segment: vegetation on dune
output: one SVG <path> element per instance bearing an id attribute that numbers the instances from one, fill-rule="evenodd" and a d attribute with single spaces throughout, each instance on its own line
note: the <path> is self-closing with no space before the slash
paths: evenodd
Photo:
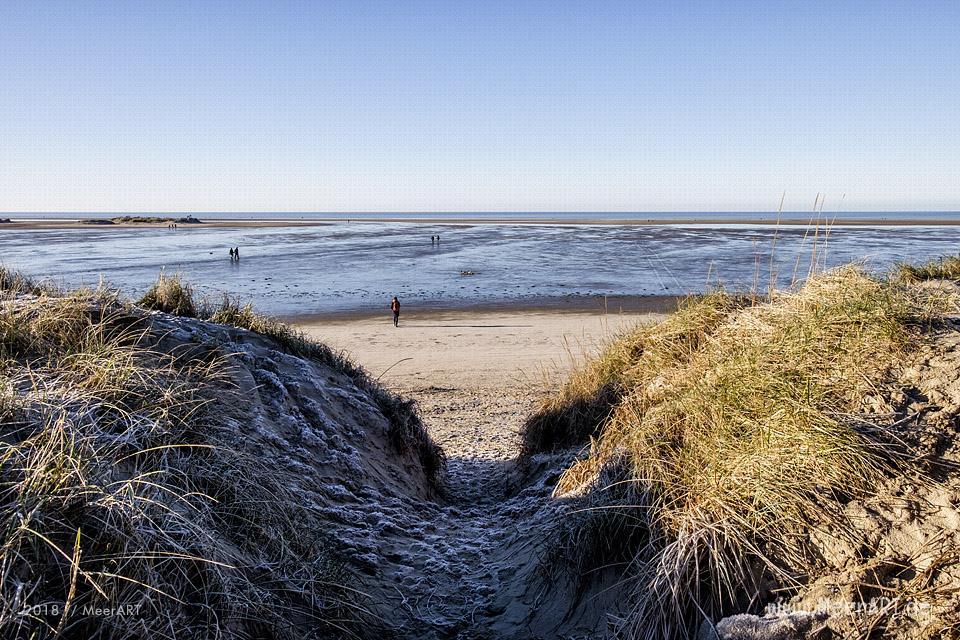
<path id="1" fill-rule="evenodd" d="M 191 318 L 198 318 L 198 306 L 195 301 L 195 297 L 192 287 L 188 284 L 178 275 L 171 276 L 161 273 L 144 295 L 137 301 L 138 305 L 148 309 L 160 311 L 171 314 Z"/>
<path id="2" fill-rule="evenodd" d="M 0 577 L 0 633 L 6 637 L 275 637 L 330 637 L 353 634 L 362 612 L 343 585 L 348 579 L 323 523 L 246 454 L 231 447 L 237 436 L 219 425 L 215 407 L 234 392 L 225 355 L 218 349 L 161 350 L 166 333 L 154 329 L 150 315 L 104 289 L 61 292 L 0 267 Z M 330 365 L 368 392 L 390 422 L 393 446 L 418 453 L 429 479 L 437 483 L 444 464 L 443 452 L 429 439 L 412 402 L 387 392 L 348 359 L 285 325 L 225 298 L 217 307 L 196 301 L 191 288 L 175 277 L 161 277 L 140 303 L 146 306 L 258 332 L 280 349 Z M 97 607 L 123 615 L 97 615 Z"/>
<path id="3" fill-rule="evenodd" d="M 18 272 L 10 270 L 0 264 L 0 293 L 7 297 L 18 294 L 41 295 L 45 293 L 50 294 L 56 293 L 56 288 L 42 283 L 38 283 Z"/>
<path id="4" fill-rule="evenodd" d="M 637 358 L 643 355 L 650 369 L 676 364 L 690 351 L 696 349 L 704 338 L 735 309 L 745 303 L 743 299 L 717 292 L 700 297 L 692 297 L 682 302 L 677 311 L 661 323 L 641 326 L 613 341 L 597 356 L 575 371 L 557 394 L 545 400 L 537 412 L 528 418 L 523 430 L 522 455 L 527 456 L 581 445 L 598 435 L 611 410 L 632 387 L 630 372 Z"/>
<path id="5" fill-rule="evenodd" d="M 838 539 L 856 540 L 857 533 L 842 511 L 845 503 L 868 496 L 890 477 L 921 469 L 885 390 L 896 367 L 945 313 L 958 310 L 952 289 L 913 283 L 960 273 L 960 258 L 900 269 L 886 281 L 851 266 L 815 275 L 795 291 L 772 293 L 768 302 L 718 291 L 688 300 L 662 323 L 640 326 L 615 340 L 582 367 L 524 425 L 523 455 L 590 445 L 560 478 L 555 493 L 583 501 L 558 525 L 546 564 L 571 566 L 580 579 L 603 567 L 627 566 L 633 586 L 622 634 L 636 638 L 693 638 L 701 621 L 749 610 L 798 587 L 818 570 L 820 559 L 808 533 L 815 527 Z M 355 618 L 338 585 L 344 580 L 321 522 L 307 522 L 293 497 L 256 470 L 256 463 L 223 447 L 209 404 L 231 391 L 218 350 L 173 355 L 159 352 L 148 314 L 103 291 L 61 293 L 0 268 L 0 555 L 0 627 L 8 636 L 43 628 L 41 635 L 132 637 L 259 637 L 267 632 L 301 638 L 306 628 L 323 637 L 351 628 Z M 161 275 L 138 303 L 142 307 L 255 332 L 280 350 L 324 363 L 367 392 L 390 423 L 390 441 L 398 450 L 416 453 L 429 480 L 437 484 L 445 462 L 441 449 L 429 439 L 413 402 L 393 395 L 346 358 L 295 329 L 227 296 L 215 303 L 202 299 L 178 276 Z M 75 614 L 88 606 L 134 606 L 137 616 L 96 618 Z M 39 602 L 61 603 L 58 616 L 23 606 Z"/>
<path id="6" fill-rule="evenodd" d="M 960 256 L 948 256 L 920 264 L 898 263 L 895 268 L 895 275 L 903 282 L 912 283 L 930 280 L 949 280 L 960 281 Z"/>
<path id="7" fill-rule="evenodd" d="M 353 617 L 338 585 L 344 578 L 320 523 L 306 521 L 299 503 L 243 454 L 224 447 L 230 436 L 221 432 L 208 406 L 232 392 L 217 350 L 173 355 L 160 352 L 148 318 L 104 290 L 21 295 L 35 288 L 25 280 L 0 270 L 0 422 L 3 426 L 0 454 L 0 625 L 3 637 L 261 637 L 267 628 L 276 637 L 332 636 L 345 629 Z M 96 614 L 97 607 L 114 614 Z"/>
<path id="8" fill-rule="evenodd" d="M 334 351 L 324 344 L 310 339 L 301 331 L 283 322 L 255 312 L 251 304 L 244 305 L 225 294 L 217 305 L 197 300 L 194 290 L 177 275 L 171 276 L 162 273 L 137 304 L 146 308 L 187 317 L 194 317 L 255 332 L 269 338 L 289 353 L 317 360 L 346 375 L 351 381 L 370 395 L 391 425 L 390 441 L 397 450 L 403 452 L 411 451 L 416 454 L 428 479 L 434 486 L 439 487 L 442 473 L 446 464 L 443 450 L 431 440 L 419 416 L 415 402 L 392 393 L 372 379 L 363 368 L 355 364 L 343 353 Z"/>
<path id="9" fill-rule="evenodd" d="M 838 511 L 843 499 L 870 494 L 884 478 L 913 464 L 910 454 L 902 448 L 881 390 L 892 366 L 922 335 L 922 327 L 954 304 L 937 291 L 875 279 L 850 266 L 813 277 L 799 291 L 775 293 L 770 302 L 748 305 L 720 291 L 687 304 L 678 314 L 658 325 L 641 327 L 610 345 L 598 359 L 585 365 L 527 425 L 528 451 L 542 450 L 591 435 L 589 454 L 566 471 L 556 488 L 559 495 L 585 495 L 592 508 L 562 528 L 563 554 L 579 568 L 629 560 L 635 586 L 625 632 L 637 638 L 692 637 L 704 615 L 715 620 L 758 603 L 770 587 L 791 588 L 815 567 L 799 533 L 814 520 L 840 536 L 852 526 Z"/>

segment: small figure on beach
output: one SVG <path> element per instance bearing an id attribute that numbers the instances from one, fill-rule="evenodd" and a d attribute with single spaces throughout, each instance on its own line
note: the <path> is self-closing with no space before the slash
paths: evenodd
<path id="1" fill-rule="evenodd" d="M 233 262 L 235 257 L 234 254 L 234 250 L 235 249 L 231 248 L 229 250 L 230 261 Z"/>
<path id="2" fill-rule="evenodd" d="M 239 252 L 239 247 L 235 247 L 234 250 L 234 258 L 238 263 L 240 259 Z"/>
<path id="3" fill-rule="evenodd" d="M 436 241 L 436 240 L 435 236 L 431 235 L 431 244 L 434 245 Z"/>
<path id="4" fill-rule="evenodd" d="M 393 313 L 393 323 L 396 328 L 398 325 L 400 310 L 400 303 L 397 297 L 395 295 L 391 302 L 390 308 Z"/>

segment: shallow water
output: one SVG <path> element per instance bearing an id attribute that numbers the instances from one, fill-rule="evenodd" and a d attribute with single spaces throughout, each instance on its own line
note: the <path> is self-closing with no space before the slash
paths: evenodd
<path id="1" fill-rule="evenodd" d="M 781 286 L 805 275 L 809 267 L 813 244 L 804 227 L 775 227 L 760 225 L 662 225 L 640 226 L 594 225 L 351 223 L 341 222 L 300 227 L 232 228 L 181 225 L 175 232 L 162 228 L 101 228 L 22 230 L 0 230 L 0 264 L 66 285 L 95 284 L 102 278 L 130 295 L 140 295 L 161 271 L 182 274 L 205 295 L 225 291 L 254 302 L 261 311 L 279 315 L 385 310 L 393 294 L 399 296 L 407 309 L 508 303 L 533 304 L 568 296 L 677 294 L 698 292 L 715 283 L 738 289 L 768 282 L 771 246 L 777 233 L 774 265 Z M 830 266 L 860 259 L 869 269 L 882 270 L 898 260 L 922 260 L 959 251 L 960 226 L 834 226 L 825 247 L 821 231 L 816 257 Z M 230 246 L 240 246 L 241 263 L 231 263 L 227 253 Z M 430 236 L 440 233 L 440 245 L 431 245 Z"/>

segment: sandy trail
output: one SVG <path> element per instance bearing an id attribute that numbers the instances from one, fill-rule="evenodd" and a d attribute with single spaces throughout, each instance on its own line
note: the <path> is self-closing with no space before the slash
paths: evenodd
<path id="1" fill-rule="evenodd" d="M 541 594 L 530 592 L 530 580 L 545 533 L 565 505 L 550 497 L 551 485 L 539 479 L 517 487 L 514 472 L 520 427 L 553 379 L 569 368 L 571 354 L 589 353 L 613 333 L 654 316 L 532 312 L 455 313 L 426 315 L 406 314 L 399 329 L 392 328 L 389 318 L 322 322 L 303 326 L 311 335 L 347 352 L 390 387 L 417 400 L 426 426 L 448 456 L 447 497 L 438 503 L 384 507 L 378 499 L 349 506 L 359 513 L 343 518 L 362 545 L 371 545 L 370 525 L 375 523 L 381 559 L 376 573 L 390 584 L 381 595 L 394 604 L 393 616 L 402 636 L 422 638 L 534 637 L 550 633 L 533 619 Z M 579 632 L 590 638 L 598 631 L 591 620 Z"/>

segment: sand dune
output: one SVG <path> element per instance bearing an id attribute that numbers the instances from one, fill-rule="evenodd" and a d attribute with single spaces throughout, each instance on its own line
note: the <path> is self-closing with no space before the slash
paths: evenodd
<path id="1" fill-rule="evenodd" d="M 40 416 L 56 397 L 72 421 L 52 423 L 83 446 L 85 475 L 70 487 L 85 496 L 96 482 L 106 491 L 125 470 L 113 460 L 132 442 L 138 457 L 164 463 L 139 490 L 154 503 L 156 482 L 185 482 L 183 492 L 198 502 L 196 527 L 205 542 L 198 552 L 221 563 L 216 573 L 188 586 L 200 595 L 231 589 L 215 623 L 226 637 L 246 637 L 256 624 L 309 637 L 328 637 L 311 615 L 341 616 L 360 637 L 431 638 L 609 638 L 631 611 L 631 587 L 618 561 L 582 567 L 565 558 L 567 524 L 591 503 L 554 491 L 582 445 L 518 459 L 521 426 L 552 386 L 564 378 L 572 361 L 592 354 L 602 342 L 635 323 L 657 320 L 654 314 L 593 314 L 569 310 L 404 313 L 396 329 L 388 316 L 301 322 L 308 334 L 348 354 L 392 390 L 417 400 L 420 414 L 321 345 L 307 342 L 272 321 L 221 308 L 219 323 L 126 305 L 107 292 L 65 295 L 8 276 L 5 339 L 23 416 Z M 700 639 L 809 640 L 828 627 L 839 637 L 854 637 L 881 618 L 822 611 L 823 605 L 875 605 L 879 593 L 921 594 L 922 617 L 899 620 L 886 637 L 917 640 L 955 623 L 958 549 L 957 418 L 960 413 L 960 330 L 951 315 L 926 334 L 929 343 L 901 363 L 879 394 L 893 402 L 902 439 L 923 460 L 942 465 L 943 478 L 886 476 L 873 495 L 844 503 L 855 545 L 818 520 L 806 533 L 819 565 L 790 600 L 776 601 L 768 616 L 736 615 L 701 625 Z M 115 386 L 86 365 L 105 353 L 138 365 L 136 380 L 163 384 L 198 401 L 179 412 L 118 411 L 119 425 L 101 422 L 115 404 Z M 68 510 L 53 502 L 49 510 L 72 519 L 48 536 L 73 545 L 78 527 L 84 530 L 84 567 L 99 571 L 97 545 L 113 540 L 87 517 L 88 509 Z M 45 578 L 63 574 L 65 555 L 44 554 L 49 564 L 23 562 L 24 576 L 48 584 L 57 598 L 65 586 Z M 446 455 L 446 473 L 434 477 L 424 463 L 424 426 Z M 35 346 L 44 345 L 63 362 L 60 369 L 35 368 Z M 178 600 L 160 603 L 185 628 L 194 622 Z M 244 608 L 251 602 L 264 609 L 279 596 L 274 616 L 252 621 Z M 27 437 L 6 446 L 24 457 L 36 443 Z M 129 405 L 150 396 L 136 386 L 122 399 Z M 76 401 L 77 389 L 94 388 L 86 397 L 97 412 Z M 222 457 L 192 461 L 193 448 Z M 169 544 L 179 527 L 156 530 Z M 216 363 L 209 378 L 189 372 Z M 76 597 L 86 603 L 97 596 L 87 587 Z M 331 595 L 316 589 L 332 580 L 338 585 Z M 257 589 L 267 576 L 278 594 Z M 172 300 L 159 295 L 147 307 L 165 306 Z M 185 574 L 174 566 L 171 582 Z M 952 300 L 960 291 L 944 288 Z"/>

